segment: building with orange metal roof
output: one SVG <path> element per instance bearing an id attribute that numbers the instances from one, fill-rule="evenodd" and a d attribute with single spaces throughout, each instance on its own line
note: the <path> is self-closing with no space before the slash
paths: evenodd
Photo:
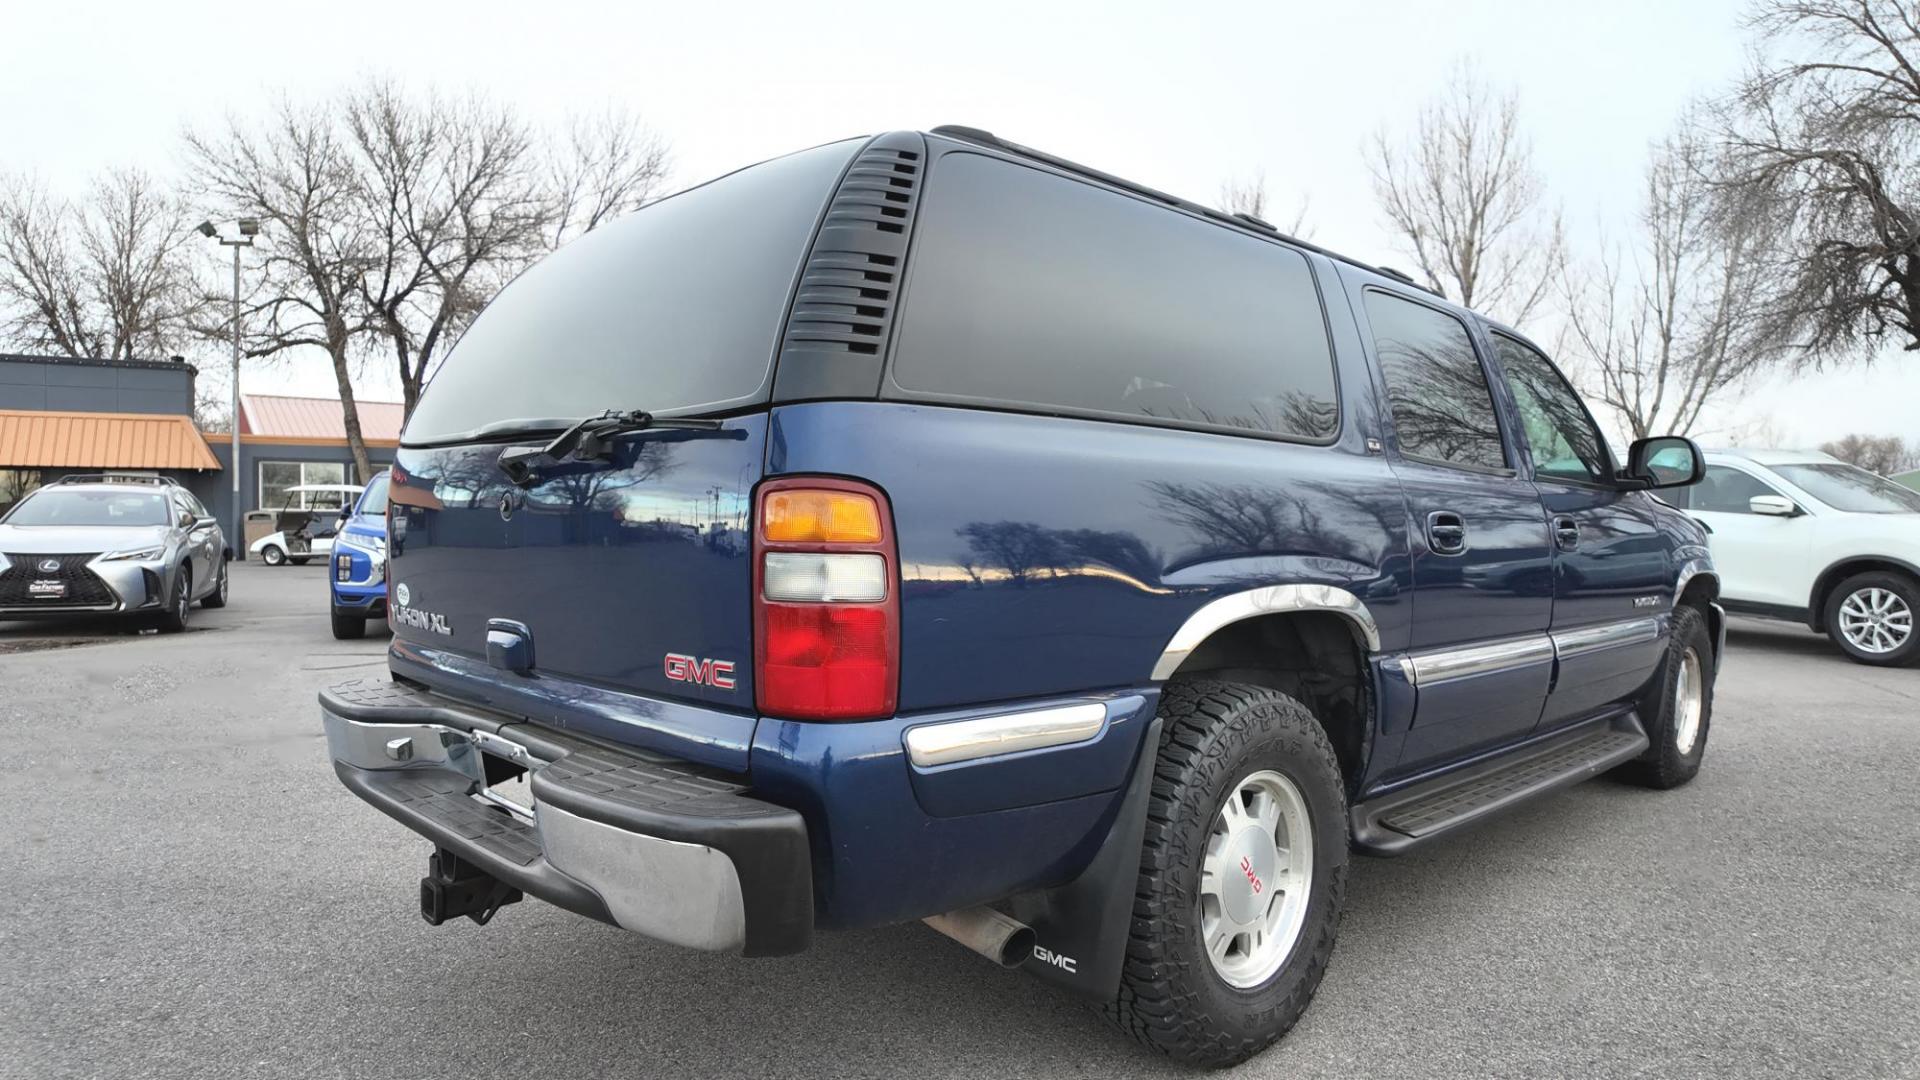
<path id="1" fill-rule="evenodd" d="M 199 431 L 193 420 L 195 369 L 182 361 L 120 361 L 0 354 L 0 511 L 32 487 L 70 472 L 121 471 L 170 475 L 187 487 L 224 523 L 234 521 L 229 433 Z M 276 509 L 288 500 L 287 489 L 306 483 L 365 483 L 353 464 L 339 399 L 243 393 L 239 418 L 241 510 Z M 357 407 L 364 438 L 376 470 L 391 462 L 404 418 L 398 403 L 358 402 Z"/>

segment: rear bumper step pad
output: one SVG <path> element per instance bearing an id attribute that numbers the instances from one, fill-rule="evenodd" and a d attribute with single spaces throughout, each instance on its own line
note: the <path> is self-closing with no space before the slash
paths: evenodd
<path id="1" fill-rule="evenodd" d="M 556 905 L 657 939 L 701 949 L 770 956 L 802 951 L 810 944 L 813 926 L 811 867 L 805 824 L 797 812 L 756 799 L 739 780 L 702 767 L 637 750 L 616 749 L 445 698 L 407 684 L 356 680 L 321 692 L 320 703 L 336 772 L 347 787 L 375 807 L 504 883 Z M 531 769 L 532 813 L 487 794 L 487 755 Z"/>

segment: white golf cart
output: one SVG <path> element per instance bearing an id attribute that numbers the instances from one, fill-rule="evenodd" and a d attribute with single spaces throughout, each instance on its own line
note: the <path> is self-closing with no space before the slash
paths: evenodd
<path id="1" fill-rule="evenodd" d="M 313 558 L 324 559 L 330 555 L 340 519 L 354 503 L 362 489 L 360 485 L 317 483 L 287 487 L 285 504 L 275 513 L 274 531 L 252 543 L 248 550 L 270 567 L 288 564 L 303 565 Z"/>

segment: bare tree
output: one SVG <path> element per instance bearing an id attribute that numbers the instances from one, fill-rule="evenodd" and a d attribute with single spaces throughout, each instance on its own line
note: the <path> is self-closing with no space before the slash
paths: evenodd
<path id="1" fill-rule="evenodd" d="M 1880 436 L 1849 434 L 1838 440 L 1823 443 L 1819 449 L 1843 461 L 1883 476 L 1890 476 L 1920 467 L 1920 446 L 1909 446 L 1900 436 Z"/>
<path id="2" fill-rule="evenodd" d="M 1548 297 L 1565 248 L 1559 218 L 1543 207 L 1543 183 L 1531 164 L 1531 147 L 1520 131 L 1517 96 L 1496 93 L 1463 64 L 1443 91 L 1423 107 L 1411 139 L 1396 143 L 1385 130 L 1377 132 L 1366 153 L 1376 195 L 1389 225 L 1429 286 L 1454 300 L 1516 325 L 1526 320 Z"/>
<path id="3" fill-rule="evenodd" d="M 598 114 L 575 116 L 562 137 L 547 140 L 547 170 L 549 250 L 653 200 L 667 175 L 671 159 L 666 141 L 630 112 L 610 108 Z"/>
<path id="4" fill-rule="evenodd" d="M 540 249 L 548 207 L 535 169 L 533 137 L 525 124 L 510 111 L 474 98 L 456 103 L 434 96 L 416 100 L 405 97 L 391 84 L 380 81 L 348 96 L 343 111 L 355 151 L 356 181 L 369 236 L 375 238 L 378 261 L 358 284 L 373 327 L 392 351 L 406 415 L 412 414 L 431 368 L 489 298 Z"/>
<path id="5" fill-rule="evenodd" d="M 1561 278 L 1566 308 L 1565 337 L 1574 368 L 1583 373 L 1598 398 L 1616 413 L 1633 438 L 1691 432 L 1711 400 L 1782 357 L 1780 344 L 1770 336 L 1768 244 L 1776 224 L 1765 203 L 1742 198 L 1740 191 L 1715 188 L 1716 157 L 1694 124 L 1684 120 L 1675 133 L 1655 145 L 1646 171 L 1636 235 L 1627 252 L 1604 253 L 1593 266 L 1568 266 Z"/>
<path id="6" fill-rule="evenodd" d="M 190 322 L 202 302 L 194 283 L 187 244 L 192 233 L 179 201 L 138 170 L 116 170 L 98 178 L 82 202 L 58 200 L 41 184 L 17 178 L 0 183 L 0 308 L 6 309 L 5 334 L 18 347 L 69 356 L 121 360 L 164 357 L 182 350 L 191 337 Z"/>
<path id="7" fill-rule="evenodd" d="M 1222 183 L 1219 190 L 1219 209 L 1229 214 L 1243 214 L 1270 221 L 1266 214 L 1268 204 L 1264 170 L 1255 170 L 1247 180 L 1229 180 Z M 1311 201 L 1303 196 L 1288 224 L 1276 226 L 1287 235 L 1301 239 L 1310 239 L 1312 234 L 1311 226 L 1306 222 Z"/>
<path id="8" fill-rule="evenodd" d="M 1773 298 L 1776 335 L 1791 341 L 1804 361 L 1868 357 L 1885 343 L 1920 350 L 1920 40 L 1920 9 L 1898 0 L 1766 0 L 1751 19 L 1769 51 L 1747 76 L 1725 115 L 1725 135 L 1731 151 L 1725 181 L 1778 208 L 1784 279 Z"/>
<path id="9" fill-rule="evenodd" d="M 345 431 L 359 477 L 373 474 L 350 378 L 357 346 L 374 325 L 360 300 L 362 279 L 380 262 L 379 239 L 372 231 L 361 204 L 351 148 L 328 109 L 280 101 L 264 123 L 251 126 L 232 119 L 218 135 L 188 131 L 185 142 L 196 192 L 218 215 L 261 218 L 266 230 L 254 292 L 242 301 L 243 353 L 250 357 L 272 356 L 303 347 L 320 349 L 330 360 L 342 406 Z M 223 321 L 202 326 L 211 337 L 229 332 Z"/>
<path id="10" fill-rule="evenodd" d="M 389 82 L 375 82 L 347 96 L 343 112 L 354 150 L 360 200 L 379 257 L 359 288 L 373 328 L 392 352 L 406 415 L 410 416 L 432 371 L 487 302 L 519 272 L 553 247 L 641 205 L 653 196 L 665 174 L 665 146 L 628 114 L 612 113 L 572 123 L 559 138 L 544 138 L 515 111 L 474 96 L 457 102 L 437 95 L 410 98 Z"/>

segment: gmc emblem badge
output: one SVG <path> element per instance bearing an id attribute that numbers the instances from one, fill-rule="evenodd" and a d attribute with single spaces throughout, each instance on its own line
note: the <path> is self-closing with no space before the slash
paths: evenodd
<path id="1" fill-rule="evenodd" d="M 736 682 L 733 676 L 736 665 L 732 662 L 703 659 L 684 654 L 668 653 L 664 659 L 664 675 L 670 680 L 711 686 L 717 689 L 735 690 Z"/>

